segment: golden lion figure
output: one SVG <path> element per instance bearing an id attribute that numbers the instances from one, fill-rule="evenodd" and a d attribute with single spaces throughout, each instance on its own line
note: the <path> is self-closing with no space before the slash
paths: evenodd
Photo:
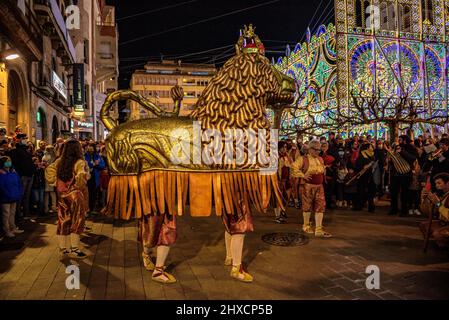
<path id="1" fill-rule="evenodd" d="M 264 55 L 264 47 L 250 25 L 242 34 L 236 46 L 236 53 L 211 80 L 199 99 L 191 117 L 178 117 L 183 97 L 183 90 L 177 86 L 170 91 L 175 103 L 174 112 L 166 112 L 137 93 L 130 91 L 118 91 L 108 96 L 101 110 L 101 119 L 110 133 L 106 141 L 106 145 L 111 174 L 105 213 L 123 219 L 139 218 L 139 236 L 144 248 L 143 256 L 145 267 L 149 270 L 154 270 L 153 280 L 165 283 L 176 282 L 175 278 L 165 271 L 165 262 L 170 246 L 176 241 L 176 215 L 184 214 L 188 198 L 190 215 L 195 216 L 210 216 L 214 207 L 216 215 L 221 216 L 226 230 L 225 234 L 227 254 L 225 264 L 232 266 L 231 276 L 242 281 L 251 282 L 252 278 L 243 268 L 241 262 L 244 234 L 253 229 L 250 207 L 265 213 L 272 198 L 282 207 L 282 197 L 278 188 L 276 171 L 260 173 L 268 164 L 250 161 L 249 150 L 252 142 L 244 136 L 244 161 L 239 163 L 235 161 L 224 164 L 210 164 L 173 161 L 175 155 L 190 159 L 195 158 L 195 150 L 202 150 L 205 144 L 196 133 L 195 120 L 202 130 L 214 129 L 225 137 L 227 133 L 240 129 L 249 129 L 263 134 L 266 141 L 270 139 L 270 124 L 267 118 L 266 107 L 291 104 L 296 87 L 293 80 L 275 70 Z M 117 126 L 108 114 L 113 102 L 129 99 L 139 102 L 144 108 L 155 114 L 157 118 L 136 120 Z M 209 144 L 217 146 L 223 151 L 228 151 L 230 145 L 211 139 Z M 151 259 L 149 250 L 157 246 L 156 266 Z M 266 147 L 258 145 L 258 149 Z"/>

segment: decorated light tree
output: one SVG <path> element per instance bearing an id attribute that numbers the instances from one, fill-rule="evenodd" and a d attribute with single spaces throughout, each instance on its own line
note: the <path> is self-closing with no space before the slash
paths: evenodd
<path id="1" fill-rule="evenodd" d="M 429 109 L 427 106 L 417 105 L 416 101 L 409 98 L 408 94 L 404 94 L 400 96 L 392 93 L 388 97 L 382 96 L 380 89 L 368 95 L 357 95 L 353 89 L 351 92 L 352 103 L 348 109 L 339 109 L 329 113 L 330 119 L 340 127 L 351 128 L 367 125 L 377 125 L 381 124 L 388 128 L 390 142 L 394 142 L 397 138 L 400 130 L 408 129 L 412 133 L 415 125 L 425 124 L 442 126 L 446 124 L 448 120 L 448 114 L 443 109 L 439 112 L 429 113 Z"/>

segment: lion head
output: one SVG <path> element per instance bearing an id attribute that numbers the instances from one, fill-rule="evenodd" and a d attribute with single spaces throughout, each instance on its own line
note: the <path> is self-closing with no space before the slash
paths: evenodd
<path id="1" fill-rule="evenodd" d="M 213 77 L 199 99 L 191 117 L 201 122 L 203 129 L 218 129 L 222 131 L 229 128 L 270 129 L 270 124 L 266 112 L 267 106 L 275 106 L 281 104 L 292 104 L 295 87 L 294 80 L 280 73 L 272 66 L 267 58 L 258 50 L 242 50 L 237 44 L 237 54 L 225 63 L 218 73 Z"/>

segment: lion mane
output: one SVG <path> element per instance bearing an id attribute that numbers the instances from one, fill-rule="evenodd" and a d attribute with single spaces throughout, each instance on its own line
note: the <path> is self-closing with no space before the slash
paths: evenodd
<path id="1" fill-rule="evenodd" d="M 197 102 L 195 110 L 192 112 L 191 117 L 201 122 L 202 129 L 217 129 L 223 132 L 227 128 L 263 129 L 270 129 L 270 123 L 267 117 L 266 105 L 268 100 L 272 97 L 279 94 L 281 89 L 277 82 L 273 71 L 267 58 L 261 55 L 247 54 L 238 54 L 226 62 L 222 68 L 211 80 Z"/>

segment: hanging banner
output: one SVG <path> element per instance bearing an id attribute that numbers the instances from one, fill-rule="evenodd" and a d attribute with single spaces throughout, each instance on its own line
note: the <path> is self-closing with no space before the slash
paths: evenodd
<path id="1" fill-rule="evenodd" d="M 73 67 L 73 101 L 75 112 L 84 112 L 85 104 L 85 98 L 84 75 L 84 64 L 74 64 Z"/>

